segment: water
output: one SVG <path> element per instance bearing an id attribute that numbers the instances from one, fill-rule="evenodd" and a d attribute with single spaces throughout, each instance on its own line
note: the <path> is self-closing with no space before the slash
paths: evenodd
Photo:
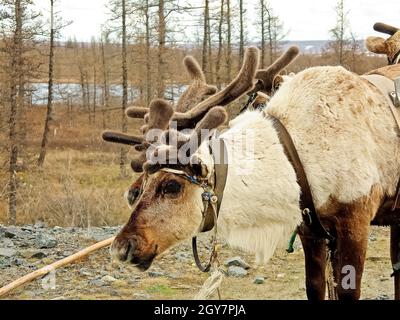
<path id="1" fill-rule="evenodd" d="M 80 84 L 76 83 L 55 83 L 53 86 L 53 103 L 65 103 L 70 100 L 72 103 L 81 104 L 82 102 L 82 89 Z M 32 99 L 32 105 L 43 105 L 47 104 L 48 83 L 35 83 L 31 85 Z M 166 99 L 176 102 L 179 97 L 186 88 L 186 86 L 177 84 L 167 86 L 166 91 Z M 93 102 L 94 91 L 96 91 L 96 98 L 98 105 L 103 99 L 103 87 L 97 84 L 96 88 L 93 84 L 89 86 L 89 90 L 90 102 Z M 109 85 L 110 94 L 110 99 L 117 100 L 121 100 L 122 96 L 122 85 Z M 140 93 L 139 89 L 133 86 L 128 86 L 128 102 L 132 102 L 136 100 L 140 97 Z"/>

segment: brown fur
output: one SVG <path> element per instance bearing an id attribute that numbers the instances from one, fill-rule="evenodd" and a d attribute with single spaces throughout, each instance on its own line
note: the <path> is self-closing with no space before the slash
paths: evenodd
<path id="1" fill-rule="evenodd" d="M 218 105 L 225 106 L 243 95 L 253 88 L 253 82 L 259 61 L 259 51 L 256 47 L 251 47 L 246 49 L 245 55 L 242 67 L 237 76 L 226 88 L 205 100 L 192 109 L 185 113 L 175 113 L 173 120 L 178 121 L 178 128 L 194 128 L 200 119 L 213 107 Z"/>
<path id="2" fill-rule="evenodd" d="M 369 227 L 377 212 L 382 202 L 384 197 L 382 189 L 379 185 L 374 185 L 371 190 L 369 195 L 356 200 L 349 204 L 340 203 L 332 199 L 322 207 L 317 209 L 321 217 L 321 221 L 336 238 L 335 244 L 333 246 L 333 254 L 332 259 L 335 281 L 337 285 L 337 291 L 339 299 L 360 299 L 361 279 L 363 271 L 366 251 L 368 242 Z M 326 252 L 327 248 L 324 241 L 313 238 L 308 227 L 303 226 L 299 232 L 303 245 L 306 261 L 306 278 L 307 294 L 310 299 L 325 299 L 325 282 Z M 356 289 L 344 290 L 341 285 L 343 276 L 342 269 L 346 265 L 350 265 L 355 267 L 356 273 Z"/>
<path id="3" fill-rule="evenodd" d="M 258 90 L 259 90 L 269 95 L 271 94 L 274 88 L 274 81 L 277 75 L 292 62 L 294 61 L 299 54 L 299 48 L 295 46 L 292 46 L 278 59 L 270 66 L 266 69 L 262 70 L 258 70 L 256 74 L 255 78 L 261 81 Z M 279 77 L 276 82 L 279 83 Z"/>
<path id="4" fill-rule="evenodd" d="M 109 142 L 124 144 L 134 146 L 143 143 L 143 137 L 133 135 L 129 135 L 114 131 L 104 131 L 102 135 L 103 140 Z"/>
<path id="5" fill-rule="evenodd" d="M 175 165 L 179 165 L 179 161 L 177 157 L 179 155 L 180 149 L 184 144 L 188 144 L 188 149 L 191 153 L 188 157 L 192 156 L 209 136 L 212 131 L 225 123 L 228 117 L 227 113 L 223 107 L 215 107 L 210 110 L 198 124 L 190 136 L 187 136 L 176 130 L 168 130 L 165 134 L 164 141 L 169 144 L 169 149 L 164 145 L 160 145 L 160 147 L 156 148 L 152 154 L 155 157 L 160 157 L 160 152 L 164 153 L 164 159 Z M 158 169 L 161 165 L 165 165 L 165 163 L 158 163 L 152 160 L 156 158 L 151 157 L 144 165 L 144 170 L 147 171 L 152 172 Z M 204 131 L 208 132 L 209 134 L 205 136 Z"/>
<path id="6" fill-rule="evenodd" d="M 182 95 L 178 101 L 175 110 L 177 112 L 186 112 L 201 102 L 206 96 L 215 94 L 217 91 L 217 87 L 213 86 L 207 84 L 205 76 L 198 63 L 192 56 L 186 56 L 183 62 L 186 69 L 192 81 L 191 85 L 187 89 Z"/>
<path id="7" fill-rule="evenodd" d="M 376 23 L 375 23 L 373 27 L 375 31 L 385 33 L 390 35 L 394 35 L 399 29 L 390 25 L 384 23 L 378 22 Z"/>
<path id="8" fill-rule="evenodd" d="M 367 75 L 374 74 L 382 75 L 391 79 L 394 80 L 399 77 L 400 77 L 400 64 L 394 64 L 396 65 L 391 65 L 387 66 L 377 69 L 371 71 L 367 73 Z"/>
<path id="9" fill-rule="evenodd" d="M 365 44 L 368 50 L 374 53 L 379 54 L 383 54 L 387 55 L 390 64 L 394 63 L 395 58 L 400 51 L 400 31 L 398 31 L 386 40 L 380 37 L 368 37 Z"/>
<path id="10" fill-rule="evenodd" d="M 137 202 L 129 221 L 123 228 L 117 236 L 112 246 L 112 250 L 117 257 L 123 261 L 129 260 L 143 268 L 146 269 L 156 254 L 160 254 L 178 241 L 182 241 L 191 235 L 187 233 L 188 228 L 177 223 L 166 223 L 169 221 L 185 221 L 192 226 L 199 226 L 201 217 L 191 218 L 186 216 L 179 218 L 187 211 L 186 207 L 191 205 L 181 199 L 194 198 L 194 193 L 197 188 L 190 182 L 182 178 L 172 174 L 164 172 L 159 172 L 149 177 L 144 188 L 147 192 L 144 192 Z M 181 192 L 175 198 L 162 193 L 163 187 L 170 180 L 178 181 L 182 186 Z M 174 214 L 169 216 L 164 212 L 166 207 L 174 209 L 168 211 Z M 146 210 L 152 204 L 152 210 Z"/>

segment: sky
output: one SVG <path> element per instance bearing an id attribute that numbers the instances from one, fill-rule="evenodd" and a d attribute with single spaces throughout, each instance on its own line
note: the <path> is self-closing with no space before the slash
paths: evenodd
<path id="1" fill-rule="evenodd" d="M 271 6 L 284 23 L 285 29 L 289 31 L 286 40 L 324 40 L 329 39 L 329 31 L 335 24 L 335 14 L 334 10 L 337 0 L 269 0 Z M 107 20 L 106 0 L 58 0 L 58 8 L 65 20 L 73 20 L 72 24 L 63 30 L 63 38 L 75 37 L 80 41 L 89 41 L 92 36 L 99 36 L 102 24 Z M 349 18 L 352 30 L 360 40 L 375 34 L 372 28 L 373 24 L 378 21 L 400 27 L 400 0 L 346 0 L 345 5 L 349 13 Z M 255 24 L 258 19 L 255 8 L 259 0 L 244 0 L 247 10 L 247 31 L 249 40 L 257 38 L 257 31 Z M 48 0 L 34 0 L 39 9 L 47 8 L 49 2 Z M 189 3 L 201 3 L 202 1 L 196 0 Z"/>

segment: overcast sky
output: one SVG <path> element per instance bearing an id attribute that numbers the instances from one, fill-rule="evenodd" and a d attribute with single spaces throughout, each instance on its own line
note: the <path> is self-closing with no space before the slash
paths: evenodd
<path id="1" fill-rule="evenodd" d="M 335 25 L 335 15 L 334 10 L 337 0 L 270 0 L 271 5 L 284 23 L 285 27 L 289 32 L 286 40 L 324 40 L 329 38 L 329 30 Z M 73 24 L 66 28 L 63 33 L 63 38 L 75 37 L 80 41 L 88 41 L 93 36 L 98 36 L 102 25 L 107 18 L 106 0 L 59 0 L 58 8 L 66 20 L 72 20 Z M 348 0 L 344 2 L 349 11 L 349 18 L 353 32 L 361 39 L 373 34 L 372 25 L 377 21 L 385 22 L 400 27 L 400 0 Z M 245 0 L 247 11 L 247 21 L 248 39 L 257 38 L 255 23 L 258 19 L 255 15 L 255 6 L 259 0 Z M 38 7 L 42 9 L 48 5 L 49 0 L 34 0 Z M 197 0 L 189 3 L 201 1 Z"/>

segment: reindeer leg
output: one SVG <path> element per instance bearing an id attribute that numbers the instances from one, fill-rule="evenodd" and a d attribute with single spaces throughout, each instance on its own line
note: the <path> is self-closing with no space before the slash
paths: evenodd
<path id="1" fill-rule="evenodd" d="M 392 265 L 398 267 L 400 264 L 400 225 L 394 225 L 392 226 L 391 227 L 391 257 Z M 394 282 L 395 300 L 400 300 L 400 271 L 396 272 L 397 268 L 393 268 L 395 269 L 394 274 Z"/>
<path id="2" fill-rule="evenodd" d="M 359 219 L 345 217 L 350 212 L 345 212 L 345 213 L 340 220 L 340 225 L 336 226 L 337 235 L 336 244 L 336 249 L 332 256 L 333 271 L 337 295 L 339 300 L 357 300 L 360 298 L 361 290 L 361 282 L 368 242 L 368 234 L 369 226 L 368 221 L 363 221 L 359 218 L 362 213 L 353 216 Z"/>
<path id="3" fill-rule="evenodd" d="M 303 226 L 299 228 L 299 233 L 303 248 L 305 257 L 306 285 L 307 296 L 309 300 L 324 300 L 326 287 L 325 273 L 327 253 L 326 243 L 324 239 L 314 239 L 307 226 Z"/>

